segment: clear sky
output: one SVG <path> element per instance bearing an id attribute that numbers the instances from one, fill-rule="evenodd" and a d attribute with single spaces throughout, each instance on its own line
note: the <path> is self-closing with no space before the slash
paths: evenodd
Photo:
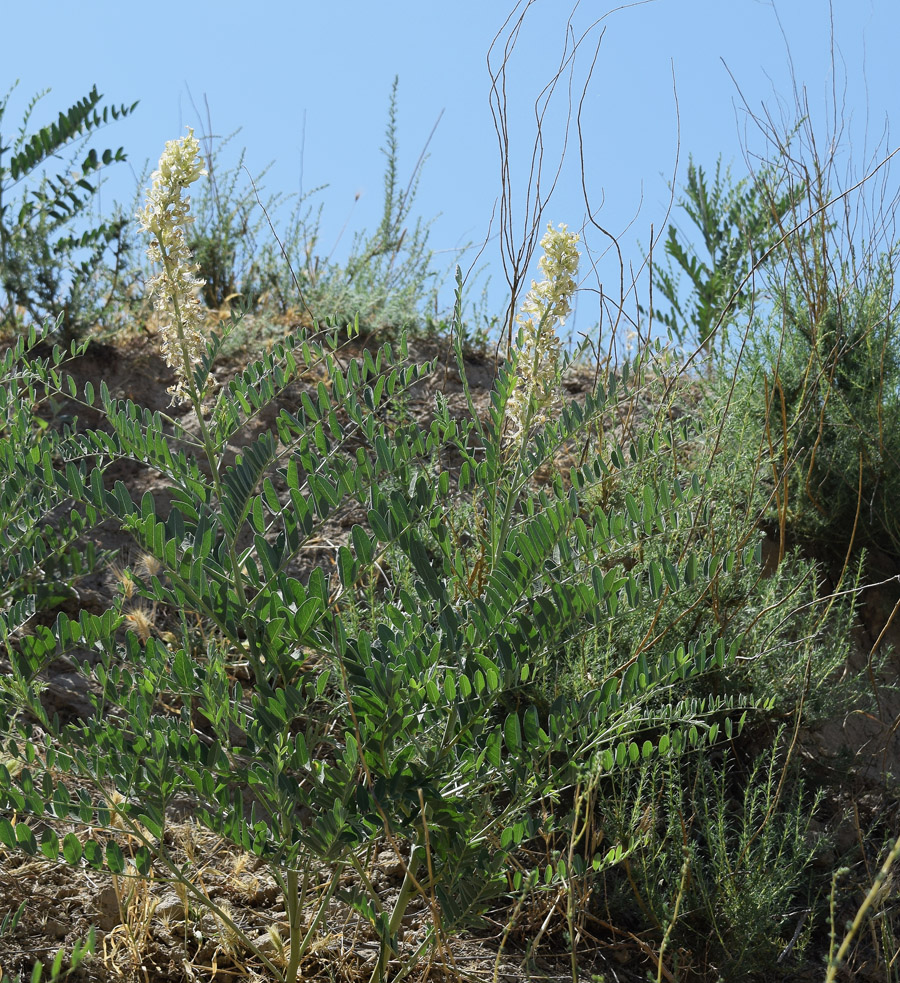
<path id="1" fill-rule="evenodd" d="M 0 2 L 3 48 L 0 77 L 3 92 L 20 79 L 4 122 L 4 144 L 18 126 L 28 98 L 45 87 L 53 90 L 36 111 L 34 123 L 47 122 L 96 84 L 108 103 L 141 102 L 132 117 L 103 131 L 95 146 L 123 146 L 131 159 L 103 189 L 104 201 L 130 202 L 145 164 L 155 165 L 165 141 L 183 134 L 186 123 L 207 133 L 204 100 L 208 103 L 213 133 L 222 136 L 241 128 L 223 162 L 233 162 L 242 146 L 254 175 L 274 161 L 263 182 L 267 193 L 330 186 L 310 200 L 323 205 L 322 250 L 332 249 L 340 257 L 357 229 L 376 227 L 382 202 L 383 140 L 391 82 L 399 75 L 400 176 L 405 184 L 436 122 L 414 214 L 434 221 L 430 241 L 438 266 L 451 264 L 455 246 L 485 238 L 500 188 L 499 152 L 489 104 L 488 48 L 514 6 L 514 0 L 378 0 L 254 0 L 157 0 L 152 4 L 108 0 Z M 762 142 L 743 105 L 793 113 L 792 78 L 805 89 L 822 134 L 836 93 L 858 170 L 882 138 L 886 122 L 900 120 L 900 73 L 897 60 L 900 8 L 894 0 L 653 0 L 614 8 L 595 0 L 581 0 L 571 21 L 576 38 L 600 17 L 575 61 L 574 94 L 576 101 L 599 39 L 599 52 L 582 113 L 586 181 L 598 222 L 620 236 L 626 262 L 638 263 L 653 226 L 662 228 L 680 140 L 679 180 L 689 157 L 712 169 L 720 152 L 741 176 L 744 151 L 761 151 Z M 564 47 L 571 0 L 534 0 L 527 13 L 510 67 L 507 90 L 518 216 L 524 208 L 524 173 L 534 136 L 533 102 L 556 71 Z M 566 169 L 544 218 L 580 229 L 586 214 L 578 168 Z M 585 284 L 617 292 L 619 275 L 600 235 L 588 230 L 588 244 L 599 262 Z M 562 86 L 548 112 L 544 151 L 551 171 L 560 151 L 568 90 Z M 506 291 L 495 238 L 482 255 L 492 276 L 491 303 L 500 313 Z M 577 313 L 584 327 L 597 316 L 582 297 Z M 578 141 L 573 130 L 568 147 L 572 165 L 577 165 Z M 464 270 L 474 258 L 474 251 L 461 259 Z"/>

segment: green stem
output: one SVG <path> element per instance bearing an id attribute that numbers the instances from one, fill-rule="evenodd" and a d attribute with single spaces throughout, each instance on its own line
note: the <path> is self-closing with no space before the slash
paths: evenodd
<path id="1" fill-rule="evenodd" d="M 302 914 L 299 893 L 299 872 L 294 869 L 288 869 L 286 879 L 286 904 L 289 926 L 289 959 L 285 972 L 285 983 L 296 983 L 301 956 L 300 945 L 301 922 Z"/>
<path id="2" fill-rule="evenodd" d="M 383 911 L 383 903 L 369 877 L 359 860 L 351 850 L 348 855 L 348 859 L 366 891 L 376 911 L 380 915 Z"/>
<path id="3" fill-rule="evenodd" d="M 494 520 L 497 510 L 497 493 L 501 482 L 495 481 L 491 492 L 492 512 L 492 550 L 491 561 L 492 567 L 505 545 L 515 504 L 518 499 L 519 481 L 523 473 L 523 460 L 524 446 L 535 415 L 533 380 L 538 378 L 540 367 L 540 340 L 547 323 L 553 317 L 548 309 L 542 316 L 537 329 L 537 340 L 535 344 L 530 375 L 532 388 L 529 392 L 525 419 L 522 425 L 520 436 L 513 446 L 516 453 L 516 461 L 515 470 L 507 489 L 502 518 L 499 528 Z M 502 460 L 502 432 L 496 433 L 497 445 L 496 451 L 498 460 Z"/>
<path id="4" fill-rule="evenodd" d="M 319 903 L 319 907 L 314 916 L 310 921 L 305 935 L 297 948 L 297 960 L 298 964 L 308 949 L 314 933 L 325 914 L 331 900 L 335 893 L 344 869 L 344 864 L 339 862 L 336 866 L 327 890 L 324 896 Z"/>
<path id="5" fill-rule="evenodd" d="M 690 871 L 691 860 L 690 853 L 685 849 L 679 889 L 676 897 L 673 914 L 667 925 L 660 947 L 657 963 L 657 983 L 661 983 L 664 970 L 664 955 L 671 934 L 677 921 L 680 905 L 685 892 Z"/>
<path id="6" fill-rule="evenodd" d="M 830 955 L 825 979 L 825 983 L 833 983 L 838 970 L 846 958 L 851 943 L 862 924 L 867 911 L 879 897 L 883 897 L 882 891 L 883 886 L 889 875 L 891 867 L 900 854 L 900 837 L 898 837 L 884 862 L 844 938 L 836 955 Z"/>
<path id="7" fill-rule="evenodd" d="M 391 941 L 399 931 L 407 908 L 416 890 L 416 880 L 414 872 L 417 862 L 417 854 L 423 847 L 417 839 L 412 846 L 404 877 L 399 893 L 389 920 L 383 930 L 383 935 L 380 941 L 380 952 L 369 983 L 383 983 L 389 962 L 390 955 L 393 950 Z"/>
<path id="8" fill-rule="evenodd" d="M 423 847 L 417 842 L 413 844 L 403 882 L 388 924 L 389 936 L 394 937 L 400 929 L 404 915 L 415 891 L 416 878 L 414 872 L 417 862 L 417 854 Z"/>
<path id="9" fill-rule="evenodd" d="M 170 289 L 179 348 L 182 359 L 182 370 L 197 417 L 203 448 L 211 474 L 215 494 L 220 505 L 224 499 L 218 460 L 216 456 L 216 449 L 202 412 L 202 394 L 196 384 L 184 329 L 184 321 L 175 289 Z M 242 610 L 248 613 L 248 603 L 235 541 L 223 526 L 234 587 Z M 262 660 L 258 635 L 252 618 L 246 617 L 244 623 L 255 677 L 258 682 L 263 679 Z M 156 234 L 167 280 L 174 285 L 173 264 L 163 244 L 163 237 L 157 229 Z"/>

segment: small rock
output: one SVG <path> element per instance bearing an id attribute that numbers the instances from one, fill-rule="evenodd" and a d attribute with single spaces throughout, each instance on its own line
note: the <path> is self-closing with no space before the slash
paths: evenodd
<path id="1" fill-rule="evenodd" d="M 387 877 L 394 881 L 398 881 L 402 880 L 405 874 L 404 866 L 393 850 L 385 850 L 377 857 L 377 865 Z"/>
<path id="2" fill-rule="evenodd" d="M 174 893 L 170 893 L 161 898 L 156 907 L 154 913 L 157 918 L 181 922 L 185 921 L 185 906 L 182 900 Z"/>
<path id="3" fill-rule="evenodd" d="M 253 942 L 256 949 L 262 954 L 270 958 L 281 955 L 283 951 L 284 942 L 280 946 L 269 932 L 267 931 L 259 935 Z"/>
<path id="4" fill-rule="evenodd" d="M 48 917 L 44 925 L 44 931 L 50 937 L 56 939 L 62 939 L 67 935 L 69 930 L 68 926 L 61 921 L 53 917 Z"/>
<path id="5" fill-rule="evenodd" d="M 100 891 L 97 897 L 97 909 L 98 913 L 97 926 L 102 932 L 108 932 L 121 923 L 118 896 L 113 886 L 107 886 Z"/>
<path id="6" fill-rule="evenodd" d="M 278 887 L 274 883 L 258 882 L 259 883 L 249 885 L 243 888 L 247 902 L 252 905 L 270 905 L 278 896 L 280 892 Z"/>

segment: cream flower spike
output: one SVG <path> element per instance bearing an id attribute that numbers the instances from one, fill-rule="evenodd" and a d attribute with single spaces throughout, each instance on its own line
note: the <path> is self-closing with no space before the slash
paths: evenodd
<path id="1" fill-rule="evenodd" d="M 141 225 L 153 237 L 148 252 L 151 261 L 161 267 L 161 271 L 147 281 L 159 319 L 162 353 L 168 365 L 176 370 L 176 384 L 169 389 L 173 403 L 183 402 L 190 397 L 192 371 L 202 358 L 207 340 L 201 329 L 205 313 L 196 295 L 205 282 L 196 276 L 198 268 L 187 245 L 187 229 L 194 220 L 190 213 L 190 199 L 182 196 L 182 191 L 205 173 L 201 166 L 199 142 L 188 127 L 188 136 L 167 142 L 157 170 L 152 174 L 152 185 L 147 194 L 146 207 L 137 214 Z"/>
<path id="2" fill-rule="evenodd" d="M 524 431 L 532 425 L 548 422 L 550 409 L 559 401 L 560 343 L 556 331 L 557 324 L 562 325 L 570 312 L 580 254 L 576 248 L 581 236 L 567 231 L 567 225 L 561 223 L 557 231 L 550 223 L 540 243 L 545 253 L 538 262 L 544 278 L 541 282 L 534 281 L 517 317 L 523 335 L 517 362 L 519 381 L 507 404 L 507 416 L 511 424 L 510 439 L 515 440 L 524 437 Z"/>

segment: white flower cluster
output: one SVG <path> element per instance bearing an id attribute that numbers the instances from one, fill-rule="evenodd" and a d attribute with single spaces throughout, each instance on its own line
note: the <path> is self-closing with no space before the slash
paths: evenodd
<path id="1" fill-rule="evenodd" d="M 169 389 L 173 403 L 185 401 L 189 397 L 188 381 L 206 348 L 206 340 L 200 328 L 205 314 L 196 295 L 204 281 L 196 276 L 198 268 L 186 243 L 186 230 L 195 219 L 189 214 L 190 198 L 182 198 L 183 190 L 205 173 L 200 164 L 200 146 L 189 127 L 187 137 L 167 142 L 157 170 L 152 174 L 152 188 L 148 191 L 146 207 L 137 214 L 142 227 L 153 236 L 148 252 L 151 261 L 161 266 L 160 272 L 148 280 L 147 285 L 154 299 L 154 307 L 158 314 L 162 353 L 168 365 L 176 370 L 177 382 Z"/>
<path id="2" fill-rule="evenodd" d="M 522 337 L 517 364 L 519 380 L 507 403 L 507 417 L 511 424 L 510 437 L 514 440 L 519 438 L 528 426 L 548 422 L 548 411 L 559 401 L 560 343 L 556 331 L 557 322 L 562 326 L 571 309 L 570 302 L 576 288 L 575 281 L 580 255 L 576 247 L 581 238 L 577 233 L 568 233 L 565 223 L 554 230 L 551 223 L 540 243 L 545 253 L 538 263 L 544 278 L 540 283 L 534 281 L 517 317 Z"/>

